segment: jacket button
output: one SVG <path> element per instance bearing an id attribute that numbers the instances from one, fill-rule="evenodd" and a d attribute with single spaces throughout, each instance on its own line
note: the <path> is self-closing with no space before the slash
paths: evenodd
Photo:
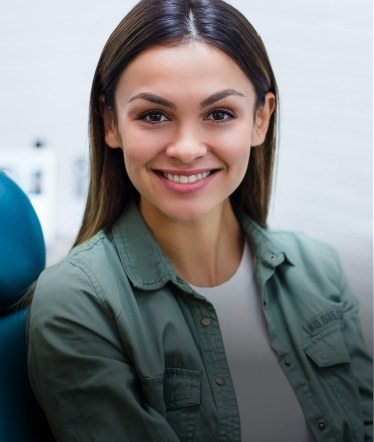
<path id="1" fill-rule="evenodd" d="M 209 326 L 211 323 L 211 319 L 209 317 L 205 317 L 201 319 L 201 324 L 205 326 Z"/>
<path id="2" fill-rule="evenodd" d="M 317 425 L 318 425 L 318 428 L 322 431 L 327 427 L 327 423 L 323 420 L 320 420 Z"/>
<path id="3" fill-rule="evenodd" d="M 263 305 L 266 306 L 267 304 L 267 302 L 264 298 L 263 303 Z"/>
<path id="4" fill-rule="evenodd" d="M 217 384 L 221 386 L 225 385 L 225 380 L 221 378 L 216 378 L 216 380 L 215 380 Z"/>
<path id="5" fill-rule="evenodd" d="M 287 359 L 284 361 L 285 365 L 290 366 L 291 365 L 291 361 L 288 359 Z"/>
<path id="6" fill-rule="evenodd" d="M 185 284 L 185 281 L 181 278 L 178 276 L 177 275 L 176 279 L 178 283 Z"/>

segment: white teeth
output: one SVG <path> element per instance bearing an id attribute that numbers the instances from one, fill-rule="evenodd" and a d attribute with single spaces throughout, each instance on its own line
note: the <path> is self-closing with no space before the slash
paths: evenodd
<path id="1" fill-rule="evenodd" d="M 185 184 L 186 183 L 190 183 L 195 182 L 207 177 L 211 172 L 212 171 L 205 171 L 207 172 L 200 173 L 196 175 L 186 176 L 180 175 L 182 176 L 163 173 L 164 177 L 171 181 L 172 181 Z"/>

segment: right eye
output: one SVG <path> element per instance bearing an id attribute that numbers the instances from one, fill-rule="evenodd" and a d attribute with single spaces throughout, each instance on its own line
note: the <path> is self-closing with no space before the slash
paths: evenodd
<path id="1" fill-rule="evenodd" d="M 149 111 L 141 115 L 138 119 L 150 124 L 159 124 L 163 122 L 164 121 L 168 121 L 167 119 L 162 121 L 160 118 L 161 117 L 165 117 L 165 113 L 164 115 L 161 111 L 155 110 L 151 111 Z M 146 118 L 149 117 L 149 119 Z"/>

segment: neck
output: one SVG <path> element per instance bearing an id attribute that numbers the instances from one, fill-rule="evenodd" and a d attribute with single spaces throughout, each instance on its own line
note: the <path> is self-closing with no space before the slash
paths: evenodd
<path id="1" fill-rule="evenodd" d="M 188 282 L 194 285 L 204 287 L 210 287 L 218 285 L 229 279 L 235 272 L 241 261 L 244 243 L 244 234 L 235 216 L 229 199 L 225 200 L 221 205 L 203 217 L 195 220 L 185 221 L 172 219 L 141 198 L 139 208 L 141 213 L 157 242 L 179 275 Z"/>

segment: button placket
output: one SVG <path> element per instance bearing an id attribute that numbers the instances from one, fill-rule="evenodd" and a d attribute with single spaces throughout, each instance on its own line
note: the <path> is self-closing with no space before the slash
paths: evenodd
<path id="1" fill-rule="evenodd" d="M 233 440 L 240 440 L 240 418 L 238 405 L 225 351 L 221 332 L 217 315 L 213 305 L 209 302 L 204 301 L 195 303 L 196 308 L 193 312 L 195 317 L 196 330 L 198 334 L 202 356 L 207 370 L 207 374 L 217 408 L 218 415 L 228 415 L 228 409 L 230 416 L 230 434 L 234 435 Z M 226 424 L 222 421 L 218 431 L 217 440 L 226 440 L 228 428 Z"/>

